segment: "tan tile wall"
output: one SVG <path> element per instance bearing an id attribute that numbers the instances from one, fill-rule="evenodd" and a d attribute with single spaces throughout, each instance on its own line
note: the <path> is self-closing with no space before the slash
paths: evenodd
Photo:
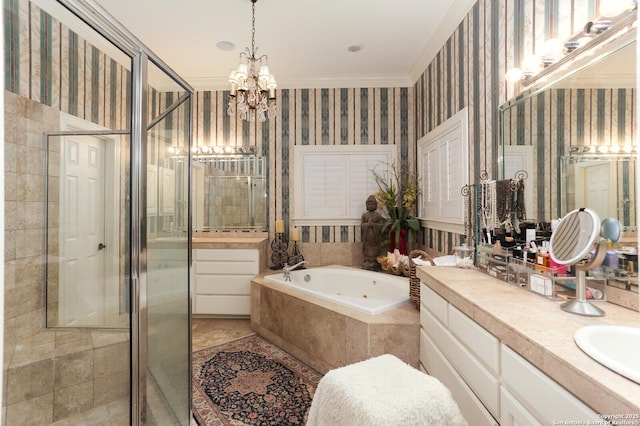
<path id="1" fill-rule="evenodd" d="M 44 132 L 59 131 L 60 123 L 59 111 L 11 93 L 5 92 L 5 286 L 4 374 L 6 379 L 5 398 L 3 402 L 3 424 L 48 424 L 102 406 L 119 402 L 129 407 L 129 351 L 128 334 L 123 332 L 57 331 L 44 329 L 45 303 L 45 208 L 45 153 Z M 128 416 L 128 409 L 117 409 Z"/>

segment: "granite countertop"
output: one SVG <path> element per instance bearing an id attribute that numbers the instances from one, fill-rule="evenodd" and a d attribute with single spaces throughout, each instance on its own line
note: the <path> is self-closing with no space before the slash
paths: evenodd
<path id="1" fill-rule="evenodd" d="M 610 370 L 597 362 L 580 350 L 573 340 L 574 333 L 583 326 L 602 324 L 631 326 L 640 327 L 640 316 L 638 312 L 605 302 L 593 302 L 605 311 L 605 317 L 587 317 L 568 313 L 560 309 L 561 302 L 552 300 L 492 277 L 477 270 L 451 267 L 417 267 L 417 276 L 429 287 L 557 382 L 600 414 L 623 414 L 640 413 L 640 385 Z"/>

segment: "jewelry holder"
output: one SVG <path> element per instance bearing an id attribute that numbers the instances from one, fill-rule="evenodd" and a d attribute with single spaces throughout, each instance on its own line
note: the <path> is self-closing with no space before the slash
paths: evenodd
<path id="1" fill-rule="evenodd" d="M 272 240 L 271 245 L 272 252 L 271 259 L 273 266 L 270 268 L 275 270 L 282 269 L 284 265 L 288 262 L 289 257 L 288 252 L 288 242 L 285 237 L 283 233 L 276 233 L 276 237 Z"/>
<path id="2" fill-rule="evenodd" d="M 299 263 L 300 262 L 304 261 L 304 258 L 300 251 L 296 240 L 294 240 L 293 243 L 293 247 L 292 252 L 288 259 L 288 264 L 291 265 L 295 265 Z M 300 269 L 305 267 L 301 266 Z"/>

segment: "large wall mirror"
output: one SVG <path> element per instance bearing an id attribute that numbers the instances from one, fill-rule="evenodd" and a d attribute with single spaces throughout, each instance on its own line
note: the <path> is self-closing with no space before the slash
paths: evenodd
<path id="1" fill-rule="evenodd" d="M 607 40 L 591 48 L 587 45 L 571 60 L 567 60 L 553 72 L 542 72 L 546 75 L 499 109 L 501 121 L 501 139 L 496 160 L 499 179 L 511 179 L 518 170 L 526 170 L 525 199 L 527 222 L 549 222 L 579 207 L 588 207 L 597 212 L 601 218 L 612 217 L 618 219 L 624 228 L 624 239 L 614 248 L 622 250 L 637 247 L 636 176 L 637 142 L 636 29 L 633 25 L 631 30 L 606 36 Z M 625 274 L 622 289 L 634 291 L 636 300 L 631 302 L 637 310 L 637 255 L 632 274 Z"/>
<path id="2" fill-rule="evenodd" d="M 257 156 L 194 155 L 194 170 L 193 187 L 194 213 L 192 219 L 193 228 L 197 231 L 240 231 L 263 232 L 267 231 L 268 209 L 267 199 L 268 185 L 265 158 Z"/>

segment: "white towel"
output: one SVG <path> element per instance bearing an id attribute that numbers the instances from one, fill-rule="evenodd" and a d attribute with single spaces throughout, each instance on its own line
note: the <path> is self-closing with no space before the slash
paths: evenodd
<path id="1" fill-rule="evenodd" d="M 392 355 L 388 354 L 329 371 L 321 380 L 316 390 L 309 413 L 307 426 L 363 426 L 456 425 L 467 425 L 449 391 L 440 381 L 412 367 Z"/>
<path id="2" fill-rule="evenodd" d="M 434 265 L 437 266 L 456 266 L 455 256 L 453 255 L 446 255 L 438 257 L 437 257 L 433 259 Z"/>

